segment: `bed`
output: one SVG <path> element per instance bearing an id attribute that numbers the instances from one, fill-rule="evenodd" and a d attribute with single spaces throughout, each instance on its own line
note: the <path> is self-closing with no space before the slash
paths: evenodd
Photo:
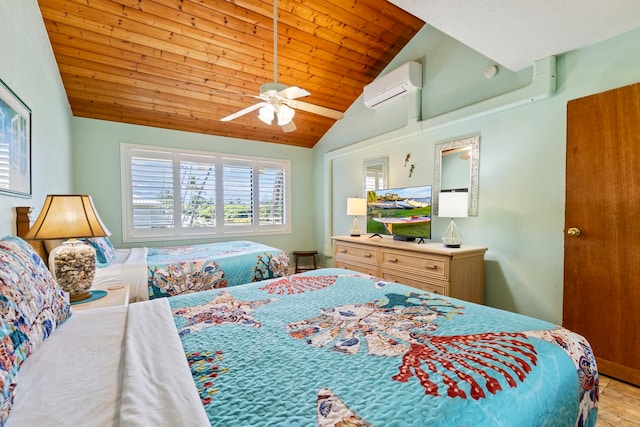
<path id="1" fill-rule="evenodd" d="M 56 311 L 61 316 L 47 325 L 47 338 L 24 360 L 12 382 L 15 397 L 5 426 L 39 425 L 72 426 L 84 425 L 159 426 L 410 426 L 595 426 L 598 398 L 598 372 L 591 348 L 585 338 L 551 323 L 442 296 L 348 270 L 330 268 L 236 286 L 135 303 L 128 306 L 90 310 L 71 314 L 35 256 L 23 256 L 39 274 L 27 275 L 49 283 L 55 291 L 51 301 L 41 304 L 44 311 Z M 28 281 L 29 277 L 13 275 L 3 260 L 2 294 L 13 294 L 19 301 L 3 312 L 3 324 L 23 326 L 31 322 L 16 322 L 16 307 L 33 310 L 34 304 L 20 304 L 25 292 L 36 292 L 42 286 L 22 285 L 21 292 L 6 291 L 14 285 L 7 280 Z M 29 246 L 12 237 L 5 245 L 28 253 Z"/>
<path id="2" fill-rule="evenodd" d="M 106 262 L 100 262 L 100 254 L 102 250 L 97 243 L 98 262 L 93 286 L 103 288 L 113 284 L 128 283 L 132 289 L 131 295 L 133 302 L 211 289 L 235 286 L 241 284 L 285 276 L 288 272 L 289 260 L 288 255 L 280 249 L 252 241 L 228 241 L 223 242 L 193 245 L 154 247 L 141 247 L 126 249 L 112 249 L 111 259 Z M 106 238 L 90 239 L 95 242 Z"/>

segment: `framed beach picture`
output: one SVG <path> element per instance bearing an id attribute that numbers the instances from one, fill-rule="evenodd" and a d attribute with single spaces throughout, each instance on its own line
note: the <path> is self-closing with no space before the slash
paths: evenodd
<path id="1" fill-rule="evenodd" d="M 31 174 L 31 110 L 20 99 L 4 82 L 0 79 L 0 194 L 6 194 L 23 197 L 31 197 L 32 193 Z"/>

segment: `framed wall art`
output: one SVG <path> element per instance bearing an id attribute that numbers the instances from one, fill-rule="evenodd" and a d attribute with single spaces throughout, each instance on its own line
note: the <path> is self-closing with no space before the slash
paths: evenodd
<path id="1" fill-rule="evenodd" d="M 30 198 L 32 194 L 31 171 L 31 111 L 27 105 L 0 79 L 0 194 L 5 194 Z"/>

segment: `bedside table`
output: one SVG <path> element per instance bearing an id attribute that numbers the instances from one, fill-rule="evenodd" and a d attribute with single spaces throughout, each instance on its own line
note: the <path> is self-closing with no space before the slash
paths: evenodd
<path id="1" fill-rule="evenodd" d="M 79 303 L 71 305 L 73 311 L 85 310 L 102 307 L 107 307 L 125 305 L 129 305 L 130 285 L 126 284 L 115 284 L 113 285 L 108 285 L 101 287 L 92 287 L 91 290 L 103 290 L 107 291 L 107 295 L 97 300 L 84 303 Z"/>

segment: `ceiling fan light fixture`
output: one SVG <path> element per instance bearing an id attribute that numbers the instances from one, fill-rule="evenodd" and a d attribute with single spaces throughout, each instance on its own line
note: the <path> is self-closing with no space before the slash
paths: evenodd
<path id="1" fill-rule="evenodd" d="M 278 125 L 282 126 L 286 125 L 292 121 L 295 115 L 295 110 L 291 108 L 286 105 L 280 105 L 279 109 L 278 110 Z"/>
<path id="2" fill-rule="evenodd" d="M 269 104 L 267 104 L 260 108 L 258 118 L 263 122 L 268 125 L 271 125 L 274 118 L 274 115 L 275 111 L 273 105 Z"/>
<path id="3" fill-rule="evenodd" d="M 259 95 L 254 97 L 262 101 L 222 118 L 221 121 L 229 121 L 248 113 L 259 109 L 258 118 L 267 125 L 271 125 L 276 115 L 278 124 L 284 132 L 292 132 L 296 130 L 293 120 L 297 108 L 307 112 L 324 116 L 336 120 L 342 119 L 344 115 L 342 112 L 328 108 L 295 100 L 299 98 L 309 96 L 309 92 L 296 86 L 288 86 L 278 82 L 278 72 L 277 51 L 278 47 L 277 16 L 277 0 L 273 1 L 273 17 L 274 25 L 273 32 L 274 54 L 273 81 L 261 84 Z"/>

